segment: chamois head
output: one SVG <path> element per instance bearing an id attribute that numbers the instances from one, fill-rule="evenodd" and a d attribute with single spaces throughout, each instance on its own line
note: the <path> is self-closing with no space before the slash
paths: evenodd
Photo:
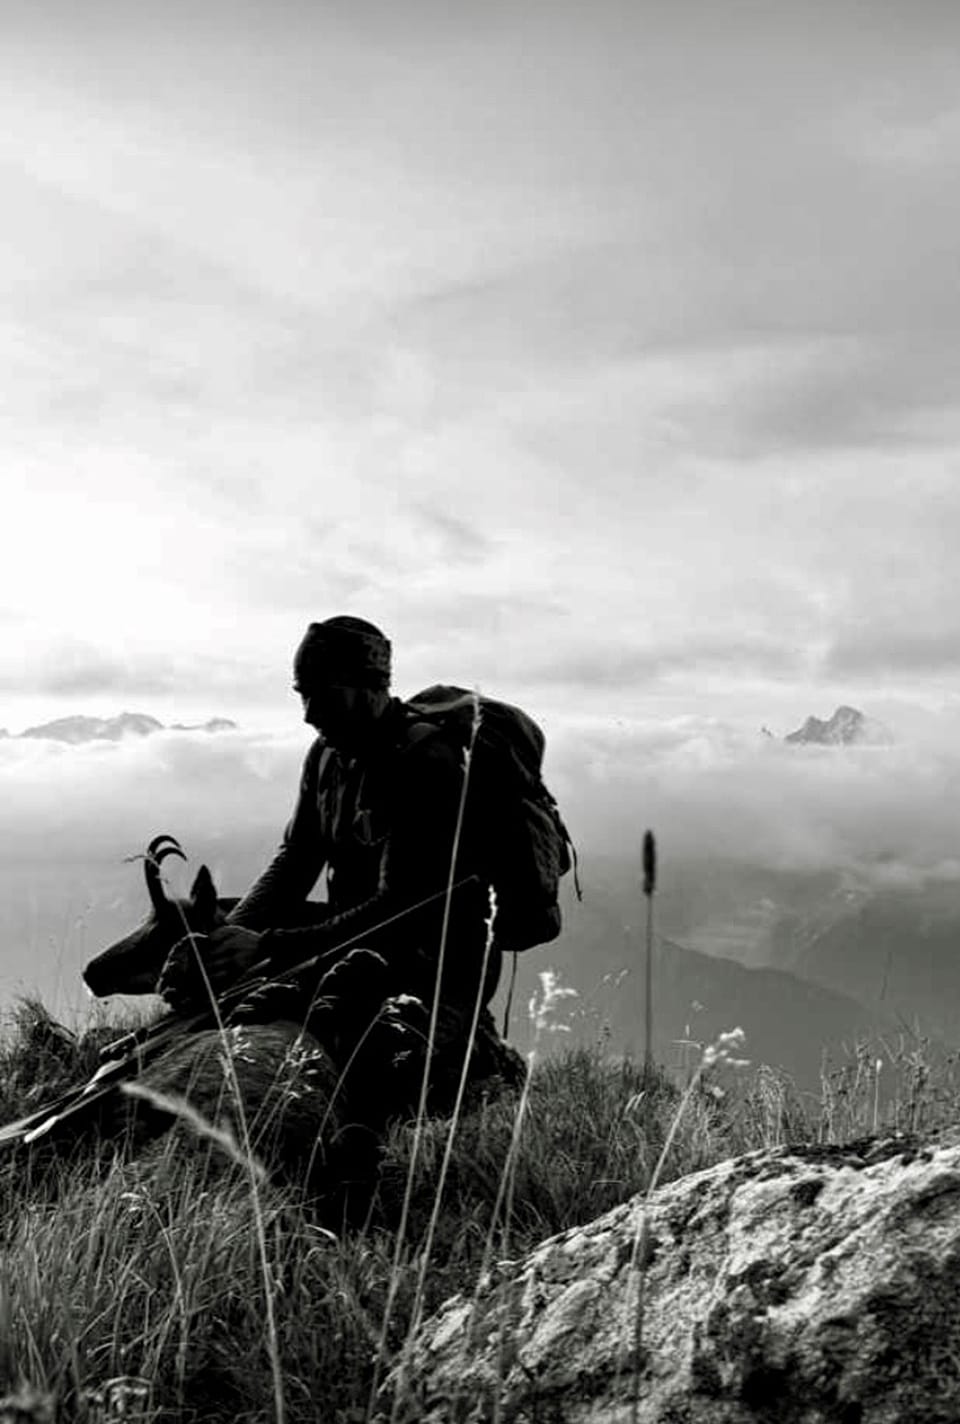
<path id="1" fill-rule="evenodd" d="M 201 865 L 187 898 L 169 898 L 163 885 L 161 870 L 163 859 L 172 855 L 187 860 L 179 844 L 171 835 L 161 835 L 151 841 L 143 858 L 146 882 L 151 906 L 149 915 L 135 930 L 111 945 L 88 963 L 83 970 L 83 978 L 93 994 L 99 997 L 115 993 L 153 993 L 163 965 L 174 944 L 189 933 L 206 934 L 223 922 L 227 911 L 236 901 L 218 901 L 215 885 L 206 865 Z"/>

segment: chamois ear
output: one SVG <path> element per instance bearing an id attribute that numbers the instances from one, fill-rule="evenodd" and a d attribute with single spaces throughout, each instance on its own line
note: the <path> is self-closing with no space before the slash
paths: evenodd
<path id="1" fill-rule="evenodd" d="M 206 865 L 201 865 L 194 880 L 190 893 L 190 902 L 204 923 L 213 923 L 217 913 L 217 892 L 210 871 Z"/>

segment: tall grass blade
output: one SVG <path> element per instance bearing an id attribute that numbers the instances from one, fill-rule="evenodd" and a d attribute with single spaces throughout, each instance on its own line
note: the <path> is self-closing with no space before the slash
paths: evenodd
<path id="1" fill-rule="evenodd" d="M 482 1005 L 482 996 L 493 942 L 496 916 L 496 895 L 491 887 L 490 896 L 490 907 L 482 966 L 452 1114 L 446 1135 L 444 1151 L 427 1228 L 422 1246 L 413 1306 L 398 1369 L 398 1383 L 391 1414 L 391 1422 L 396 1420 L 405 1393 L 406 1373 L 411 1347 L 422 1322 L 427 1278 L 435 1236 L 440 1216 L 444 1190 L 452 1159 L 455 1139 L 460 1120 Z"/>
<path id="2" fill-rule="evenodd" d="M 416 1171 L 424 1124 L 427 1114 L 427 1102 L 440 1003 L 440 995 L 457 865 L 473 756 L 481 719 L 480 695 L 475 691 L 470 737 L 464 752 L 464 771 L 452 842 L 449 874 L 441 930 L 424 1065 L 405 1189 L 396 1236 L 393 1263 L 378 1346 L 375 1359 L 367 1415 L 368 1419 L 372 1418 L 381 1379 L 389 1328 L 396 1299 Z"/>

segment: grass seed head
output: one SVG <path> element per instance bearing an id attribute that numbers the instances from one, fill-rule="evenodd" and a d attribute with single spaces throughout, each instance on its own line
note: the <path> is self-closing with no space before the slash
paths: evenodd
<path id="1" fill-rule="evenodd" d="M 647 830 L 644 835 L 642 856 L 643 866 L 643 891 L 645 895 L 652 896 L 656 887 L 657 857 L 655 838 L 651 830 Z"/>

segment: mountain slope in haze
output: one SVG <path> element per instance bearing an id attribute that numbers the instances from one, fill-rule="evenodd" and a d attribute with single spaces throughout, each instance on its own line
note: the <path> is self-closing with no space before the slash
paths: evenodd
<path id="1" fill-rule="evenodd" d="M 112 718 L 101 718 L 79 715 L 69 716 L 26 729 L 17 735 L 21 738 L 53 740 L 73 745 L 78 745 L 99 740 L 118 741 L 128 736 L 147 736 L 165 729 L 164 724 L 148 714 L 124 712 Z M 236 729 L 236 723 L 224 718 L 213 718 L 202 724 L 173 724 L 168 730 L 217 732 Z"/>
<path id="2" fill-rule="evenodd" d="M 792 744 L 837 746 L 844 745 L 889 745 L 893 740 L 891 733 L 882 723 L 866 717 L 860 710 L 847 705 L 837 706 L 831 717 L 825 721 L 809 715 L 802 727 L 787 735 L 783 741 Z"/>
<path id="3" fill-rule="evenodd" d="M 803 1091 L 818 1092 L 824 1052 L 836 1063 L 857 1040 L 882 1034 L 895 1044 L 904 1030 L 892 1011 L 881 1006 L 866 1007 L 854 997 L 775 968 L 753 968 L 717 955 L 702 953 L 655 934 L 653 973 L 654 1053 L 660 1062 L 679 1065 L 698 1061 L 698 1045 L 711 1043 L 720 1033 L 740 1026 L 748 1036 L 744 1054 L 754 1066 L 763 1063 L 786 1071 Z M 578 997 L 562 1003 L 563 1043 L 605 1043 L 612 1051 L 639 1054 L 643 1050 L 645 936 L 639 903 L 635 922 L 625 923 L 613 903 L 596 900 L 565 904 L 565 928 L 560 940 L 519 956 L 514 1004 L 525 1005 L 537 987 L 537 975 L 549 966 L 563 985 L 577 989 Z M 522 1049 L 529 1046 L 532 1029 L 515 1008 L 511 1021 L 511 1036 Z"/>
<path id="4" fill-rule="evenodd" d="M 738 961 L 750 967 L 770 967 L 798 972 L 797 963 L 808 943 L 871 896 L 873 892 L 857 875 L 842 869 L 758 865 L 716 854 L 664 864 L 657 893 L 657 926 L 666 937 L 689 948 Z M 590 862 L 590 891 L 616 906 L 624 923 L 631 924 L 638 914 L 636 869 L 631 864 L 610 859 Z"/>
<path id="5" fill-rule="evenodd" d="M 880 891 L 811 938 L 795 961 L 796 972 L 825 987 L 852 995 L 889 1013 L 919 1018 L 921 1025 L 953 1042 L 960 1037 L 960 886 L 950 881 L 913 891 Z"/>
<path id="6" fill-rule="evenodd" d="M 895 1042 L 903 1029 L 891 1015 L 864 1006 L 853 997 L 813 983 L 781 969 L 751 968 L 717 956 L 705 956 L 666 940 L 655 945 L 654 964 L 654 1015 L 679 1016 L 682 1007 L 695 1001 L 699 1008 L 687 1014 L 693 1040 L 707 1044 L 732 1027 L 741 1026 L 746 1034 L 745 1054 L 754 1065 L 762 1063 L 785 1070 L 803 1090 L 817 1092 L 825 1053 L 832 1062 L 843 1060 L 859 1039 L 882 1036 Z M 667 1062 L 662 1032 L 658 1054 Z"/>

